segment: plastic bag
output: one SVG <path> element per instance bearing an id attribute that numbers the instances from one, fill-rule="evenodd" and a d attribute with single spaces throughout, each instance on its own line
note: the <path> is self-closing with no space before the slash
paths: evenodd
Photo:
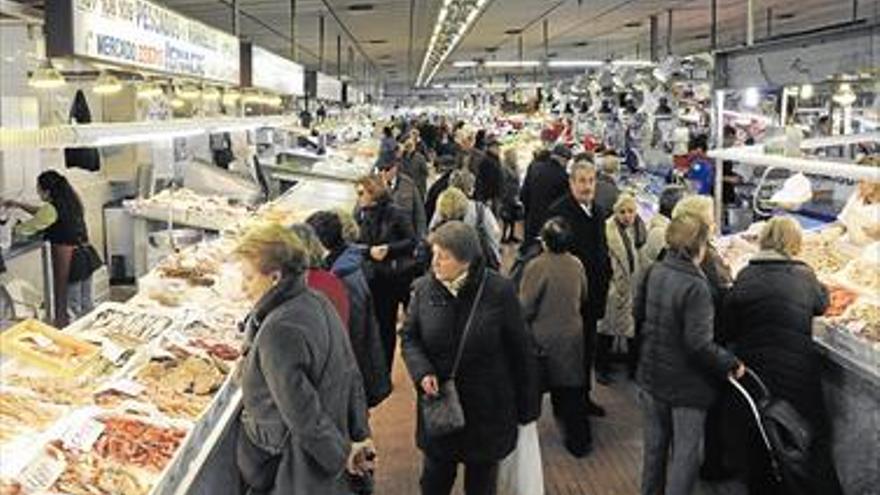
<path id="1" fill-rule="evenodd" d="M 499 472 L 498 495 L 544 495 L 544 484 L 542 462 L 536 421 L 523 426 L 519 426 L 517 444 L 513 452 L 500 463 Z"/>

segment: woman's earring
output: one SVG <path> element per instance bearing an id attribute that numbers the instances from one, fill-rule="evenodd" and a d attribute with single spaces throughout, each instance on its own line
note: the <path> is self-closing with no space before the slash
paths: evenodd
<path id="1" fill-rule="evenodd" d="M 280 282 L 281 278 L 282 278 L 280 273 L 276 272 L 271 276 L 271 278 L 273 285 L 274 285 Z"/>

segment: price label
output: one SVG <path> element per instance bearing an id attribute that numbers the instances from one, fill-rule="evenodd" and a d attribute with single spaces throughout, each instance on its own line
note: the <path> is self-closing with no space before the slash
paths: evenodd
<path id="1" fill-rule="evenodd" d="M 89 451 L 104 431 L 106 425 L 90 417 L 83 420 L 72 425 L 60 436 L 65 449 L 85 452 Z"/>
<path id="2" fill-rule="evenodd" d="M 66 462 L 63 458 L 54 456 L 46 452 L 40 455 L 19 474 L 18 480 L 23 489 L 24 493 L 34 493 L 46 491 L 57 481 L 66 468 Z"/>
<path id="3" fill-rule="evenodd" d="M 101 349 L 102 357 L 115 364 L 123 361 L 128 350 L 121 346 L 107 339 L 102 342 Z"/>
<path id="4" fill-rule="evenodd" d="M 137 397 L 145 391 L 145 387 L 141 384 L 129 379 L 121 378 L 110 382 L 100 388 L 96 393 L 96 395 L 108 391 L 116 391 L 132 397 Z"/>

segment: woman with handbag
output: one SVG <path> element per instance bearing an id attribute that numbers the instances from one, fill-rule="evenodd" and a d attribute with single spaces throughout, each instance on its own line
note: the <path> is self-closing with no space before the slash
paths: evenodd
<path id="1" fill-rule="evenodd" d="M 70 323 L 70 313 L 79 318 L 93 308 L 91 293 L 91 278 L 93 273 L 102 263 L 95 249 L 89 243 L 83 205 L 78 195 L 66 178 L 55 170 L 47 170 L 37 177 L 37 192 L 43 203 L 39 205 L 32 205 L 13 200 L 3 201 L 4 207 L 16 207 L 32 215 L 31 219 L 19 224 L 14 228 L 17 236 L 31 236 L 41 232 L 51 246 L 55 308 L 54 325 L 61 329 Z"/>
<path id="2" fill-rule="evenodd" d="M 237 375 L 242 391 L 242 407 L 236 444 L 236 460 L 243 483 L 250 494 L 297 495 L 347 495 L 350 491 L 346 473 L 357 477 L 370 475 L 375 454 L 370 438 L 366 400 L 361 378 L 344 326 L 331 302 L 306 286 L 307 254 L 302 242 L 293 232 L 277 224 L 262 224 L 254 227 L 245 234 L 235 252 L 241 261 L 244 293 L 256 303 L 245 323 L 245 352 Z"/>
<path id="3" fill-rule="evenodd" d="M 451 221 L 437 228 L 429 237 L 433 249 L 432 272 L 416 281 L 406 321 L 401 332 L 403 358 L 418 390 L 417 444 L 425 456 L 420 488 L 423 495 L 449 495 L 454 484 L 458 464 L 465 464 L 465 495 L 492 495 L 496 493 L 499 461 L 513 451 L 517 441 L 517 426 L 526 424 L 538 418 L 540 405 L 537 391 L 535 357 L 521 317 L 521 311 L 513 283 L 484 266 L 478 235 L 474 228 L 458 221 Z"/>
<path id="4" fill-rule="evenodd" d="M 583 313 L 587 306 L 588 288 L 586 274 L 581 262 L 568 252 L 573 241 L 573 234 L 569 225 L 564 219 L 557 217 L 549 220 L 541 230 L 541 241 L 545 251 L 526 265 L 520 287 L 520 298 L 523 308 L 525 321 L 529 326 L 539 351 L 543 389 L 550 392 L 554 415 L 559 419 L 567 450 L 575 457 L 583 457 L 590 453 L 592 446 L 590 426 L 587 417 L 586 404 L 583 399 L 586 392 L 586 373 L 582 365 L 584 348 Z"/>

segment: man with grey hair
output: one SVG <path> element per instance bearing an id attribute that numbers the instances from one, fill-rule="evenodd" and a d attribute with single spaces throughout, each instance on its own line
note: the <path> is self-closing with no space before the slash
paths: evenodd
<path id="1" fill-rule="evenodd" d="M 604 317 L 610 280 L 612 271 L 605 234 L 605 213 L 600 206 L 595 203 L 596 183 L 596 168 L 591 162 L 579 161 L 572 165 L 569 178 L 569 191 L 549 208 L 550 216 L 560 216 L 568 222 L 574 234 L 574 241 L 571 251 L 581 262 L 586 270 L 588 283 L 588 303 L 584 311 L 584 363 L 587 379 L 587 407 L 591 415 L 603 416 L 606 412 L 589 398 L 597 332 L 597 321 Z"/>

